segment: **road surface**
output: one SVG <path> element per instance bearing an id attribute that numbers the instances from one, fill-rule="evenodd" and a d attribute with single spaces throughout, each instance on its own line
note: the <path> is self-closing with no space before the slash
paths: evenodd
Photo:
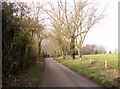
<path id="1" fill-rule="evenodd" d="M 54 60 L 52 59 L 54 58 L 46 58 L 45 60 L 46 64 L 45 69 L 42 80 L 41 85 L 40 83 L 39 87 L 89 87 L 89 89 L 94 87 L 96 87 L 100 89 L 102 89 L 99 87 L 101 86 L 97 84 L 92 81 L 89 80 L 85 78 L 84 77 L 77 74 L 61 64 Z"/>

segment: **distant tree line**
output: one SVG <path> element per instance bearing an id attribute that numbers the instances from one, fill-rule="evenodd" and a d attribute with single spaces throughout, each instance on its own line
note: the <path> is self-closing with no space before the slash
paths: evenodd
<path id="1" fill-rule="evenodd" d="M 86 46 L 83 46 L 82 50 L 82 54 L 85 54 L 83 55 L 88 54 L 86 55 L 91 54 L 105 54 L 106 52 L 106 50 L 104 46 L 101 46 L 93 44 L 89 45 L 91 44 L 87 44 Z"/>
<path id="2" fill-rule="evenodd" d="M 20 3 L 16 3 L 4 2 L 2 4 L 2 54 L 3 52 L 2 61 L 2 70 L 3 78 L 6 78 L 14 75 L 19 73 L 23 70 L 28 68 L 36 64 L 36 60 L 37 61 L 41 59 L 42 59 L 41 48 L 41 44 L 42 40 L 44 37 L 43 33 L 44 29 L 43 25 L 39 22 L 37 17 L 32 17 L 30 13 L 32 12 L 30 7 L 24 3 L 18 2 Z M 39 9 L 41 8 L 36 8 Z"/>

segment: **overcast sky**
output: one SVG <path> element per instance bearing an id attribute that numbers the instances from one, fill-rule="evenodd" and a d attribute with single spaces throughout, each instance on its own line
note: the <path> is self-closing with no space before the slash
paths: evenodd
<path id="1" fill-rule="evenodd" d="M 100 8 L 104 8 L 107 4 L 107 8 L 105 13 L 106 17 L 98 24 L 94 27 L 90 33 L 88 33 L 88 35 L 86 39 L 85 40 L 85 44 L 96 44 L 105 46 L 108 49 L 106 50 L 111 50 L 118 49 L 118 3 L 120 0 L 92 0 L 95 1 L 97 5 L 99 5 Z M 58 0 L 23 0 L 29 2 L 30 2 L 34 1 L 32 2 L 40 2 L 44 3 L 50 1 L 54 3 L 54 2 Z M 22 0 L 17 0 L 20 1 Z M 67 0 L 69 1 L 71 0 Z"/>
<path id="2" fill-rule="evenodd" d="M 111 50 L 118 49 L 118 1 L 120 1 L 120 0 L 100 0 L 101 2 L 101 3 L 105 4 L 104 1 L 108 2 L 108 7 L 105 14 L 106 14 L 106 17 L 102 20 L 103 21 L 94 28 L 93 29 L 88 35 L 88 36 L 85 41 L 85 43 L 94 44 L 98 44 L 103 45 L 108 49 L 106 50 Z"/>

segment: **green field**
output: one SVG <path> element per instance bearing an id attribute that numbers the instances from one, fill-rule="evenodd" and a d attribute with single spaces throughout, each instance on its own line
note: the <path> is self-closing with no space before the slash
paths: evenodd
<path id="1" fill-rule="evenodd" d="M 91 59 L 95 60 L 99 62 L 98 66 L 101 65 L 103 65 L 107 59 L 108 63 L 108 67 L 112 69 L 118 69 L 118 54 L 98 54 L 96 55 L 87 55 L 83 56 L 83 59 L 87 59 L 85 60 L 90 59 Z"/>
<path id="2" fill-rule="evenodd" d="M 82 61 L 79 60 L 78 56 L 76 56 L 76 59 L 72 60 L 70 60 L 70 58 L 63 59 L 59 58 L 56 58 L 57 61 L 66 66 L 72 70 L 89 78 L 97 81 L 106 86 L 119 86 L 118 81 L 118 54 L 98 54 L 94 55 L 84 55 Z M 105 65 L 107 65 L 106 69 L 105 66 Z"/>

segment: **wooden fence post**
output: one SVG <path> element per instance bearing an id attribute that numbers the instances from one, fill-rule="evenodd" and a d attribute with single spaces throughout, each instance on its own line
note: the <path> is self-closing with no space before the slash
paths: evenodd
<path id="1" fill-rule="evenodd" d="M 108 67 L 108 62 L 109 61 L 105 60 L 105 69 L 109 68 Z"/>

